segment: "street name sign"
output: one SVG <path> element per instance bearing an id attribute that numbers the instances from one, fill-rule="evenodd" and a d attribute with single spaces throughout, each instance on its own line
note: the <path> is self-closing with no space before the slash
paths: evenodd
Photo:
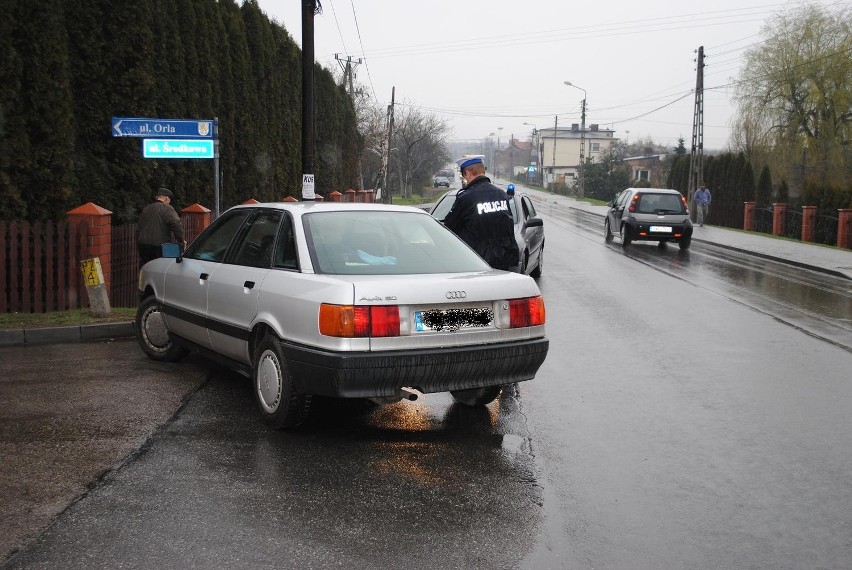
<path id="1" fill-rule="evenodd" d="M 130 118 L 112 117 L 112 133 L 114 137 L 139 137 L 176 138 L 187 139 L 191 138 L 200 139 L 215 139 L 213 120 L 158 119 L 154 118 Z"/>
<path id="2" fill-rule="evenodd" d="M 214 140 L 185 139 L 143 139 L 143 158 L 166 159 L 210 159 L 215 158 L 214 153 Z"/>

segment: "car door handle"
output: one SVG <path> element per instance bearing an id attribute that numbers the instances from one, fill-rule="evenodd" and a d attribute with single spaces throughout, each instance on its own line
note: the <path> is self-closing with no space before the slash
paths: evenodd
<path id="1" fill-rule="evenodd" d="M 251 281 L 245 281 L 244 283 L 244 287 L 248 289 L 252 289 L 255 285 L 255 282 Z"/>
<path id="2" fill-rule="evenodd" d="M 209 278 L 209 274 L 207 273 L 201 273 L 200 275 L 200 279 L 202 280 L 206 280 Z"/>

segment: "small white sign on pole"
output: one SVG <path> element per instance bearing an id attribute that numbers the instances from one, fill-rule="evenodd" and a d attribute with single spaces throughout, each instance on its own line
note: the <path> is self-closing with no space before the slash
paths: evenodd
<path id="1" fill-rule="evenodd" d="M 302 199 L 307 201 L 308 200 L 315 200 L 315 179 L 314 174 L 303 174 L 302 189 Z"/>

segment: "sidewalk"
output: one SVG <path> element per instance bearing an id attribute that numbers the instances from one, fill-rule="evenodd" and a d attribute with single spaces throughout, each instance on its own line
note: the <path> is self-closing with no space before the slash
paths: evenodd
<path id="1" fill-rule="evenodd" d="M 852 250 L 843 250 L 838 248 L 774 237 L 766 234 L 741 231 L 728 228 L 705 225 L 704 227 L 694 226 L 693 241 L 714 245 L 783 263 L 852 280 Z M 604 216 L 608 208 L 578 201 L 574 198 L 549 195 L 549 200 L 568 207 Z"/>

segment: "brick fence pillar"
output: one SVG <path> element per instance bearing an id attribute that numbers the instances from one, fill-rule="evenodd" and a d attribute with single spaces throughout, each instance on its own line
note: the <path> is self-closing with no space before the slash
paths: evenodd
<path id="1" fill-rule="evenodd" d="M 83 223 L 88 224 L 84 255 L 84 259 L 99 257 L 105 281 L 107 296 L 110 292 L 111 278 L 111 227 L 111 218 L 112 212 L 90 202 L 66 212 L 70 224 L 75 227 Z M 79 274 L 81 270 L 78 266 L 76 270 Z"/>
<path id="2" fill-rule="evenodd" d="M 368 194 L 366 190 L 361 189 L 356 192 L 356 202 L 363 203 L 368 202 L 367 194 Z"/>
<path id="3" fill-rule="evenodd" d="M 355 190 L 354 190 L 350 188 L 344 192 L 344 195 L 343 202 L 354 203 L 355 201 Z"/>
<path id="4" fill-rule="evenodd" d="M 814 242 L 815 232 L 816 206 L 802 206 L 802 220 L 801 241 L 806 242 Z"/>
<path id="5" fill-rule="evenodd" d="M 852 209 L 838 209 L 838 216 L 837 246 L 843 248 L 852 248 Z"/>
<path id="6" fill-rule="evenodd" d="M 787 208 L 787 203 L 775 203 L 772 205 L 773 211 L 773 221 L 772 234 L 778 236 L 782 235 L 784 231 L 784 225 Z"/>
<path id="7" fill-rule="evenodd" d="M 187 243 L 191 243 L 211 222 L 211 211 L 198 203 L 194 203 L 180 211 L 182 223 L 185 230 L 185 239 Z"/>
<path id="8" fill-rule="evenodd" d="M 754 224 L 754 213 L 756 205 L 756 202 L 750 201 L 744 203 L 744 224 L 743 229 L 746 231 L 752 231 Z"/>
<path id="9" fill-rule="evenodd" d="M 332 191 L 332 192 L 328 194 L 328 200 L 331 202 L 341 202 L 343 196 L 340 192 L 336 191 Z"/>
<path id="10" fill-rule="evenodd" d="M 298 202 L 299 200 L 292 196 L 288 196 L 282 201 L 285 202 Z"/>

